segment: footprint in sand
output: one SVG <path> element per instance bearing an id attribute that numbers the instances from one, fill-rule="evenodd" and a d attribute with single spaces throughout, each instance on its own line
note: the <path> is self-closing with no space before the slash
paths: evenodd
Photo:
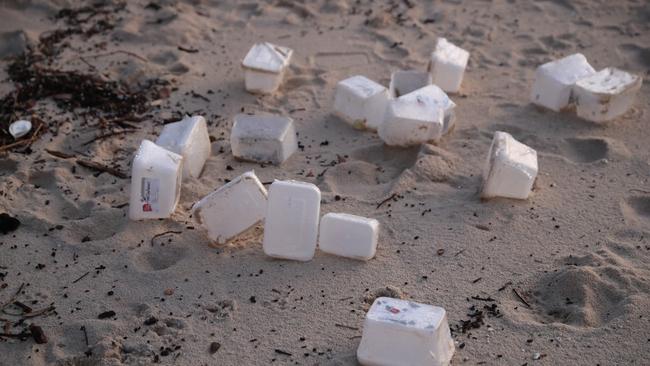
<path id="1" fill-rule="evenodd" d="M 175 246 L 168 244 L 163 246 L 146 247 L 146 250 L 136 255 L 133 261 L 137 268 L 142 271 L 148 272 L 164 270 L 173 266 L 183 260 L 188 256 L 188 248 Z"/>
<path id="2" fill-rule="evenodd" d="M 627 224 L 646 226 L 650 227 L 650 195 L 639 195 L 637 196 L 632 196 L 625 199 L 620 203 L 621 210 Z"/>
<path id="3" fill-rule="evenodd" d="M 588 163 L 604 159 L 608 157 L 609 147 L 608 143 L 604 139 L 598 138 L 567 138 L 561 149 L 565 157 L 574 162 L 581 163 Z"/>

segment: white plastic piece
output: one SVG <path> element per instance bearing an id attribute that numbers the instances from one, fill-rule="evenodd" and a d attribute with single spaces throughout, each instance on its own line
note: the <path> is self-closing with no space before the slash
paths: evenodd
<path id="1" fill-rule="evenodd" d="M 445 103 L 443 98 L 431 87 L 427 87 L 391 100 L 387 108 L 385 120 L 378 130 L 378 135 L 387 145 L 396 146 L 409 146 L 421 144 L 426 142 L 439 140 L 445 130 L 445 104 L 450 108 L 449 112 L 453 112 L 453 107 Z M 450 114 L 450 121 L 453 121 Z"/>
<path id="2" fill-rule="evenodd" d="M 392 98 L 397 98 L 404 95 L 431 84 L 432 82 L 431 73 L 412 70 L 399 70 L 391 73 L 391 80 L 389 86 L 389 93 Z"/>
<path id="3" fill-rule="evenodd" d="M 291 118 L 282 116 L 252 115 L 239 114 L 235 116 L 230 139 L 232 152 L 235 157 L 242 160 L 264 163 L 269 163 L 279 165 L 289 158 L 298 148 L 298 143 L 294 123 Z"/>
<path id="4" fill-rule="evenodd" d="M 388 90 L 383 86 L 363 76 L 357 75 L 341 81 L 337 84 L 335 93 L 334 110 L 341 118 L 354 127 L 359 129 L 366 128 L 372 130 L 376 130 L 383 121 L 386 105 L 388 101 Z"/>
<path id="5" fill-rule="evenodd" d="M 267 42 L 263 42 L 253 45 L 242 62 L 245 74 L 245 86 L 247 91 L 254 93 L 270 94 L 276 91 L 282 82 L 285 71 L 289 64 L 293 53 L 292 49 L 275 45 Z"/>
<path id="6" fill-rule="evenodd" d="M 573 92 L 577 107 L 576 110 L 579 117 L 596 122 L 605 122 L 616 118 L 626 113 L 635 102 L 636 95 L 642 84 L 642 77 L 614 68 L 606 68 L 592 75 L 582 79 L 576 82 Z"/>
<path id="7" fill-rule="evenodd" d="M 143 140 L 133 160 L 132 169 L 129 214 L 130 219 L 134 220 L 164 218 L 170 217 L 175 210 L 180 197 L 183 163 L 182 156 L 163 148 L 148 140 Z"/>
<path id="8" fill-rule="evenodd" d="M 529 196 L 538 172 L 537 154 L 535 150 L 516 140 L 509 134 L 505 132 L 497 131 L 494 135 L 483 176 L 483 186 L 481 195 L 483 198 L 502 197 L 520 199 L 525 199 Z"/>
<path id="9" fill-rule="evenodd" d="M 319 188 L 310 183 L 295 181 L 275 181 L 270 186 L 263 242 L 263 249 L 266 254 L 272 257 L 303 261 L 309 261 L 314 257 L 317 241 L 321 196 Z"/>
<path id="10" fill-rule="evenodd" d="M 379 222 L 374 219 L 342 213 L 328 213 L 322 217 L 320 224 L 319 247 L 323 252 L 350 258 L 364 260 L 369 260 L 375 256 L 378 238 L 379 226 Z"/>
<path id="11" fill-rule="evenodd" d="M 452 339 L 445 309 L 440 307 L 403 300 L 385 297 L 379 297 L 373 303 L 365 318 L 361 342 L 357 350 L 357 358 L 360 364 L 367 366 L 444 366 L 449 364 L 455 349 L 454 343 Z"/>
<path id="12" fill-rule="evenodd" d="M 440 87 L 446 92 L 455 93 L 459 91 L 461 86 L 465 71 L 469 58 L 469 52 L 455 45 L 444 38 L 438 38 L 435 49 L 431 55 L 431 62 L 429 66 L 432 77 L 432 82 Z"/>
<path id="13" fill-rule="evenodd" d="M 244 232 L 264 219 L 267 207 L 267 191 L 252 170 L 239 176 L 208 195 L 195 204 L 193 208 L 193 213 L 203 227 L 207 230 L 208 236 L 212 241 L 222 244 Z"/>
<path id="14" fill-rule="evenodd" d="M 183 178 L 190 177 L 198 178 L 207 160 L 211 153 L 211 144 L 205 118 L 201 116 L 186 116 L 183 120 L 165 125 L 159 137 L 156 142 L 159 146 L 183 156 Z"/>
<path id="15" fill-rule="evenodd" d="M 573 85 L 579 80 L 594 74 L 595 70 L 587 61 L 584 55 L 577 53 L 565 57 L 542 65 L 537 68 L 531 95 L 531 102 L 557 112 L 569 105 Z"/>
<path id="16" fill-rule="evenodd" d="M 30 121 L 24 120 L 19 120 L 17 121 L 12 123 L 9 127 L 9 132 L 13 137 L 14 139 L 18 139 L 28 134 L 32 128 L 32 125 Z"/>

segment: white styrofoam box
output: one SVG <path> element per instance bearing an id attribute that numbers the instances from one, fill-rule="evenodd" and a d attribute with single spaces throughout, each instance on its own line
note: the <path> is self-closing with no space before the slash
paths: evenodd
<path id="1" fill-rule="evenodd" d="M 451 335 L 445 308 L 403 300 L 385 297 L 379 297 L 374 302 L 366 315 L 363 327 L 362 339 L 357 350 L 357 358 L 360 364 L 367 366 L 441 366 L 448 365 L 453 355 L 455 348 Z"/>
<path id="2" fill-rule="evenodd" d="M 235 157 L 242 160 L 264 163 L 280 164 L 290 157 L 298 148 L 298 144 L 294 122 L 291 118 L 282 116 L 254 115 L 239 114 L 235 116 L 230 138 L 232 152 Z"/>
<path id="3" fill-rule="evenodd" d="M 335 93 L 334 110 L 341 118 L 354 127 L 359 129 L 364 128 L 375 130 L 383 123 L 385 110 L 388 99 L 388 90 L 383 86 L 363 76 L 357 75 L 338 82 Z"/>
<path id="4" fill-rule="evenodd" d="M 395 146 L 407 146 L 416 145 L 430 141 L 435 141 L 439 140 L 445 130 L 444 119 L 445 115 L 445 111 L 440 99 L 434 94 L 433 89 L 423 88 L 389 101 L 386 111 L 386 115 L 384 123 L 379 126 L 378 133 L 379 137 L 388 145 Z"/>
<path id="5" fill-rule="evenodd" d="M 255 93 L 269 94 L 274 92 L 281 84 L 285 71 L 289 64 L 293 53 L 292 49 L 275 45 L 268 42 L 254 44 L 245 57 L 242 63 L 245 74 L 245 86 L 247 91 Z"/>
<path id="6" fill-rule="evenodd" d="M 336 255 L 355 259 L 368 260 L 375 256 L 378 238 L 379 228 L 379 222 L 374 219 L 343 213 L 328 213 L 322 217 L 320 224 L 319 247 L 322 251 Z"/>
<path id="7" fill-rule="evenodd" d="M 592 75 L 577 81 L 573 89 L 573 93 L 577 107 L 576 110 L 579 117 L 596 122 L 605 122 L 616 118 L 626 113 L 634 103 L 638 91 L 641 87 L 642 81 L 642 77 L 614 68 L 606 68 Z"/>
<path id="8" fill-rule="evenodd" d="M 531 102 L 555 111 L 559 111 L 569 105 L 573 86 L 577 81 L 595 73 L 594 69 L 588 62 L 584 55 L 576 53 L 554 61 L 549 62 L 538 67 L 536 73 L 531 95 Z"/>
<path id="9" fill-rule="evenodd" d="M 442 136 L 454 128 L 456 118 L 455 113 L 456 105 L 440 87 L 432 84 L 412 92 L 416 95 L 427 96 L 430 98 L 444 110 L 443 127 Z"/>
<path id="10" fill-rule="evenodd" d="M 133 220 L 163 218 L 170 217 L 175 210 L 180 197 L 183 163 L 183 157 L 175 153 L 163 148 L 148 140 L 143 140 L 135 155 L 132 166 L 129 217 Z"/>
<path id="11" fill-rule="evenodd" d="M 455 93 L 460 90 L 461 85 L 469 58 L 469 52 L 455 45 L 444 38 L 438 38 L 435 49 L 431 54 L 431 59 L 429 67 L 432 77 L 432 82 L 440 87 L 446 92 Z"/>
<path id="12" fill-rule="evenodd" d="M 190 177 L 198 178 L 207 160 L 211 153 L 211 144 L 205 118 L 201 116 L 187 116 L 180 121 L 165 125 L 161 133 L 156 142 L 159 146 L 183 156 L 183 178 Z"/>
<path id="13" fill-rule="evenodd" d="M 264 219 L 266 214 L 267 198 L 267 191 L 252 170 L 239 176 L 197 202 L 193 207 L 193 211 L 201 225 L 206 229 L 211 240 L 220 243 L 224 243 L 247 230 Z"/>
<path id="14" fill-rule="evenodd" d="M 310 183 L 295 181 L 275 181 L 270 185 L 263 241 L 263 249 L 266 254 L 272 257 L 304 261 L 309 261 L 314 257 L 317 241 L 321 194 L 319 188 Z"/>
<path id="15" fill-rule="evenodd" d="M 525 199 L 529 196 L 538 172 L 537 154 L 535 150 L 524 144 L 516 140 L 509 134 L 505 132 L 496 131 L 493 138 L 483 176 L 483 186 L 481 196 L 485 198 L 496 197 L 502 197 L 520 199 Z"/>
<path id="16" fill-rule="evenodd" d="M 428 72 L 424 72 L 413 70 L 399 70 L 391 73 L 391 80 L 389 86 L 389 94 L 391 98 L 397 98 L 404 95 L 431 84 L 432 80 L 431 76 Z"/>
<path id="17" fill-rule="evenodd" d="M 28 134 L 32 128 L 32 124 L 30 121 L 24 120 L 18 120 L 9 125 L 9 129 L 8 129 L 10 134 L 11 134 L 14 139 L 18 139 Z"/>

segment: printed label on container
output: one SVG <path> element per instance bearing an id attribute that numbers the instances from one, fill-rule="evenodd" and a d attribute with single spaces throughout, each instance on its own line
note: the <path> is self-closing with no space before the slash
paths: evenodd
<path id="1" fill-rule="evenodd" d="M 141 196 L 142 208 L 143 212 L 153 212 L 155 213 L 159 211 L 159 202 L 160 180 L 155 178 L 142 178 L 141 187 Z"/>

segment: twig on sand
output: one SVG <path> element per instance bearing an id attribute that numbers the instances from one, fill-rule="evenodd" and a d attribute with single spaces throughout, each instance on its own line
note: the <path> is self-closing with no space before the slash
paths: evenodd
<path id="1" fill-rule="evenodd" d="M 173 233 L 174 234 L 180 234 L 183 232 L 179 231 L 175 231 L 172 230 L 164 232 L 154 235 L 151 240 L 151 244 L 153 247 L 155 243 L 154 240 L 162 236 Z"/>
<path id="2" fill-rule="evenodd" d="M 82 144 L 84 146 L 91 144 L 96 141 L 104 139 L 109 137 L 126 134 L 133 132 L 138 130 L 136 129 L 127 129 L 129 130 L 116 131 L 96 136 L 96 137 Z"/>
<path id="3" fill-rule="evenodd" d="M 342 324 L 335 323 L 334 325 L 337 327 L 342 328 L 353 330 L 359 330 L 359 328 L 346 325 Z"/>
<path id="4" fill-rule="evenodd" d="M 384 200 L 377 204 L 376 208 L 378 209 L 379 208 L 384 204 L 389 201 L 394 199 L 397 195 L 397 193 L 393 193 L 392 195 Z"/>
<path id="5" fill-rule="evenodd" d="M 83 56 L 86 58 L 96 58 L 110 56 L 115 54 L 119 54 L 119 53 L 128 55 L 138 59 L 144 62 L 148 63 L 149 61 L 145 58 L 133 52 L 128 51 L 124 50 L 117 50 L 106 53 L 91 55 Z"/>
<path id="6" fill-rule="evenodd" d="M 38 136 L 39 133 L 43 126 L 41 122 L 31 137 L 32 138 L 20 140 L 3 146 L 0 146 L 0 152 L 12 149 L 13 148 L 18 146 L 25 145 L 29 146 L 35 141 Z"/>
<path id="7" fill-rule="evenodd" d="M 121 171 L 93 161 L 89 160 L 82 159 L 78 159 L 77 164 L 87 168 L 95 170 L 99 172 L 104 172 L 112 175 L 119 178 L 126 179 L 129 177 Z"/>
<path id="8" fill-rule="evenodd" d="M 513 293 L 517 296 L 519 300 L 529 308 L 531 308 L 531 305 L 521 296 L 517 290 L 513 288 Z"/>
<path id="9" fill-rule="evenodd" d="M 59 151 L 47 149 L 44 150 L 50 155 L 64 159 L 74 158 L 74 155 L 65 153 Z"/>
<path id="10" fill-rule="evenodd" d="M 87 272 L 85 273 L 72 282 L 73 284 L 78 282 L 89 274 L 91 272 Z"/>
<path id="11" fill-rule="evenodd" d="M 0 304 L 0 311 L 2 310 L 9 305 L 15 302 L 17 297 L 25 286 L 25 283 L 22 283 L 19 287 L 17 291 L 9 298 L 9 300 L 4 303 Z"/>

